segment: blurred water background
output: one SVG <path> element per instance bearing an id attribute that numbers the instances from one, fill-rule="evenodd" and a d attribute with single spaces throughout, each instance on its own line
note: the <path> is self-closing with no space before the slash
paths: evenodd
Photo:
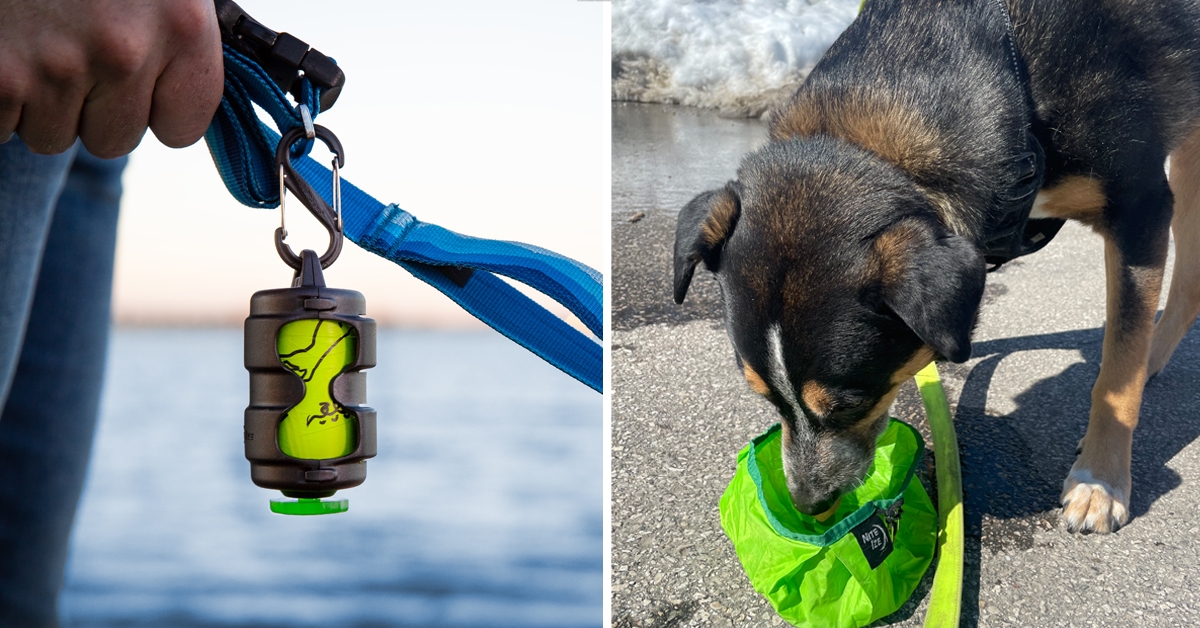
<path id="1" fill-rule="evenodd" d="M 62 606 L 65 627 L 332 626 L 599 626 L 602 612 L 602 397 L 491 331 L 410 331 L 379 329 L 377 367 L 368 371 L 368 405 L 378 410 L 378 456 L 368 462 L 368 482 L 338 494 L 350 499 L 349 513 L 316 517 L 290 517 L 269 513 L 268 501 L 279 494 L 252 485 L 243 452 L 242 418 L 248 392 L 241 329 L 117 328 L 112 338 L 103 407 L 87 484 L 76 523 Z"/>

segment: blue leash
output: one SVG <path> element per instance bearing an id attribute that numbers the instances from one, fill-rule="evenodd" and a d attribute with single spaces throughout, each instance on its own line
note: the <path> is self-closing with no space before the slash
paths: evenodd
<path id="1" fill-rule="evenodd" d="M 601 348 L 603 309 L 601 274 L 582 263 L 533 245 L 469 237 L 419 220 L 393 203 L 387 206 L 343 179 L 340 185 L 343 235 L 363 248 L 396 263 L 434 287 L 494 329 L 595 390 L 601 391 L 603 381 Z M 204 138 L 226 187 L 239 202 L 252 207 L 275 208 L 280 202 L 276 149 L 282 133 L 306 126 L 302 108 L 314 119 L 321 110 L 326 91 L 301 75 L 291 89 L 300 105 L 292 106 L 283 90 L 258 62 L 227 44 L 224 48 L 225 96 Z M 314 142 L 304 140 L 289 148 L 292 167 L 327 203 L 333 203 L 332 171 L 306 155 Z M 496 275 L 519 281 L 554 299 L 573 313 L 596 338 L 585 335 L 515 289 Z M 269 115 L 279 132 L 262 123 L 254 109 L 255 103 Z"/>

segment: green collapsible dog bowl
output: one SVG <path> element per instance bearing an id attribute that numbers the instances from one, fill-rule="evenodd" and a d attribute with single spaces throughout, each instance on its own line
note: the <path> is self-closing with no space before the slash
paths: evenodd
<path id="1" fill-rule="evenodd" d="M 875 458 L 861 486 L 843 496 L 832 517 L 823 522 L 798 511 L 792 504 L 783 471 L 778 423 L 739 452 L 736 473 L 720 500 L 721 522 L 754 589 L 765 596 L 782 618 L 798 626 L 861 627 L 898 610 L 914 591 L 931 562 L 936 547 L 937 517 L 925 488 L 913 476 L 924 456 L 924 440 L 914 428 L 894 418 L 877 441 Z"/>

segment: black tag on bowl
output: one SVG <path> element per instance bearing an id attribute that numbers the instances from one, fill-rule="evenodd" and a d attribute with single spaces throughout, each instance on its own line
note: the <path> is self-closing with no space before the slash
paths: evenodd
<path id="1" fill-rule="evenodd" d="M 890 554 L 893 550 L 893 543 L 883 519 L 879 514 L 875 513 L 851 530 L 858 542 L 872 570 L 878 567 Z"/>

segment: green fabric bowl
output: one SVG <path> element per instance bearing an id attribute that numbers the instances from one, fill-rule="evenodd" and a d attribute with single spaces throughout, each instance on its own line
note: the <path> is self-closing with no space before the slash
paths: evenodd
<path id="1" fill-rule="evenodd" d="M 924 455 L 924 441 L 914 428 L 894 418 L 877 442 L 876 456 L 862 485 L 843 497 L 834 514 L 824 523 L 795 509 L 786 486 L 780 450 L 781 429 L 778 423 L 739 452 L 736 473 L 720 500 L 721 522 L 753 587 L 765 596 L 781 617 L 798 626 L 862 627 L 899 609 L 912 594 L 932 560 L 936 544 L 937 516 L 923 485 L 912 477 Z M 879 563 L 881 544 L 893 548 Z"/>

